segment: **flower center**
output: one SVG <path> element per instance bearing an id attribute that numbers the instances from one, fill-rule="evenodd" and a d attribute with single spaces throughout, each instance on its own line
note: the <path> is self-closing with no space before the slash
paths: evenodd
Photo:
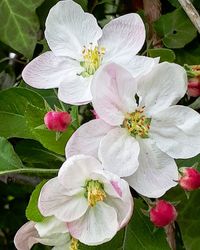
<path id="1" fill-rule="evenodd" d="M 89 206 L 93 207 L 94 206 L 95 206 L 97 202 L 102 201 L 106 198 L 106 194 L 104 190 L 103 184 L 101 183 L 97 180 L 90 180 L 86 182 L 86 191 L 85 195 L 88 201 Z"/>
<path id="2" fill-rule="evenodd" d="M 70 246 L 70 250 L 78 250 L 78 240 L 72 237 L 71 240 Z"/>
<path id="3" fill-rule="evenodd" d="M 80 64 L 84 69 L 84 71 L 79 74 L 83 77 L 88 77 L 94 74 L 101 64 L 103 59 L 103 57 L 105 53 L 105 48 L 101 48 L 97 46 L 96 45 L 93 49 L 92 46 L 92 44 L 90 44 L 90 48 L 86 48 L 84 45 L 84 48 L 82 52 L 84 60 L 80 62 Z"/>
<path id="4" fill-rule="evenodd" d="M 144 114 L 144 110 L 143 108 L 141 109 L 136 111 L 132 113 L 127 113 L 123 122 L 123 126 L 122 127 L 126 128 L 131 135 L 135 137 L 138 136 L 142 138 L 148 138 L 148 133 L 150 128 L 151 118 L 146 117 Z"/>

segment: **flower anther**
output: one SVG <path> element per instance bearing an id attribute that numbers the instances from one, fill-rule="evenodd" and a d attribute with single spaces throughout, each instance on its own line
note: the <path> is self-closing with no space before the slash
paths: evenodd
<path id="1" fill-rule="evenodd" d="M 106 198 L 106 194 L 104 190 L 103 184 L 101 183 L 97 180 L 88 180 L 86 184 L 86 194 L 85 194 L 88 201 L 89 206 L 91 207 L 95 206 L 97 202 L 102 201 Z"/>
<path id="2" fill-rule="evenodd" d="M 93 49 L 92 47 L 92 43 L 90 43 L 90 47 L 88 48 L 87 49 L 84 45 L 84 48 L 82 52 L 83 58 L 84 60 L 80 62 L 80 64 L 84 69 L 84 71 L 79 74 L 83 77 L 89 77 L 95 73 L 96 71 L 100 66 L 102 62 L 104 54 L 105 54 L 105 48 L 97 46 L 96 45 Z"/>
<path id="3" fill-rule="evenodd" d="M 139 109 L 132 113 L 127 113 L 124 120 L 123 125 L 122 127 L 126 128 L 131 135 L 135 137 L 138 136 L 142 138 L 148 138 L 148 133 L 150 128 L 151 118 L 146 117 L 144 113 L 144 108 L 140 109 Z"/>

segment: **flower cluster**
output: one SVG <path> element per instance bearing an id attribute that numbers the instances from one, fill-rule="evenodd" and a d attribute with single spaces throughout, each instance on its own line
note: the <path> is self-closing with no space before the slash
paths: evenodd
<path id="1" fill-rule="evenodd" d="M 69 249 L 74 250 L 78 248 L 78 241 L 88 245 L 99 245 L 112 239 L 118 231 L 128 223 L 133 211 L 133 199 L 129 188 L 129 184 L 139 195 L 151 198 L 159 198 L 179 182 L 183 187 L 184 177 L 179 181 L 178 169 L 174 159 L 185 159 L 197 155 L 200 151 L 200 115 L 192 109 L 177 104 L 187 91 L 187 76 L 185 70 L 179 65 L 165 62 L 158 64 L 159 60 L 136 55 L 142 47 L 145 40 L 145 27 L 138 14 L 128 14 L 117 18 L 111 21 L 101 30 L 95 18 L 90 14 L 83 11 L 79 5 L 71 0 L 65 0 L 59 2 L 51 9 L 46 21 L 45 36 L 51 51 L 46 52 L 35 59 L 26 66 L 22 74 L 25 81 L 30 85 L 37 88 L 58 88 L 58 98 L 65 103 L 79 105 L 92 103 L 96 118 L 84 124 L 77 129 L 69 140 L 66 146 L 66 160 L 61 167 L 57 176 L 49 181 L 42 187 L 38 201 L 38 207 L 41 213 L 46 218 L 41 222 L 28 222 L 16 233 L 15 244 L 18 250 L 30 249 L 37 242 L 55 247 L 52 249 Z M 157 227 L 163 227 L 175 220 L 177 216 L 176 210 L 170 203 L 160 200 L 150 212 L 150 219 Z M 57 131 L 64 131 L 71 121 L 71 117 L 65 113 L 50 112 L 44 118 L 47 128 Z"/>

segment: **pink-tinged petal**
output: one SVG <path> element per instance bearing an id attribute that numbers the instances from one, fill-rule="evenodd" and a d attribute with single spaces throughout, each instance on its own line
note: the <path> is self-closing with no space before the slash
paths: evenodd
<path id="1" fill-rule="evenodd" d="M 63 233 L 67 233 L 68 231 L 68 229 L 66 223 L 59 220 L 54 216 L 53 216 L 45 218 L 42 222 L 39 222 L 35 223 L 35 227 L 40 237 L 46 237 L 50 236 L 54 234 Z"/>
<path id="2" fill-rule="evenodd" d="M 79 72 L 82 70 L 80 66 L 76 61 L 63 57 L 59 57 L 55 56 L 52 52 L 49 51 L 44 53 L 33 60 L 25 67 L 22 73 L 22 76 L 25 82 L 29 85 L 36 88 L 43 89 L 55 88 L 59 87 L 60 83 L 65 79 L 74 77 Z"/>
<path id="3" fill-rule="evenodd" d="M 37 231 L 34 226 L 35 224 L 35 223 L 31 221 L 26 223 L 25 223 L 17 232 L 14 238 L 14 243 L 17 250 L 30 250 L 34 244 L 38 243 L 38 240 L 39 236 L 37 232 Z"/>
<path id="4" fill-rule="evenodd" d="M 164 152 L 170 156 L 174 158 L 182 158 L 182 159 L 194 157 L 196 155 L 200 153 L 200 116 L 197 112 L 190 108 L 184 106 L 176 105 L 168 108 L 160 112 L 153 115 L 151 125 L 150 132 L 150 136 L 155 142 L 158 147 Z"/>
<path id="5" fill-rule="evenodd" d="M 170 157 L 157 148 L 153 142 L 149 139 L 143 139 L 139 141 L 140 147 L 139 164 L 138 170 L 132 175 L 126 178 L 130 186 L 136 190 L 139 193 L 147 197 L 153 198 L 157 198 L 161 196 L 168 190 L 173 187 L 177 185 L 178 175 L 178 170 L 175 161 Z"/>
<path id="6" fill-rule="evenodd" d="M 91 81 L 92 77 L 88 77 L 84 78 L 83 77 L 76 74 L 75 74 L 73 78 L 67 77 L 69 78 L 65 78 L 59 86 L 58 93 L 58 98 L 65 103 L 76 105 L 82 105 L 91 102 L 92 98 L 90 87 L 91 85 Z M 82 71 L 81 69 L 80 73 Z"/>
<path id="7" fill-rule="evenodd" d="M 124 15 L 110 21 L 103 29 L 103 35 L 99 42 L 100 45 L 106 49 L 105 57 L 105 61 L 112 60 L 113 62 L 116 57 L 118 58 L 126 55 L 128 57 L 136 55 L 139 52 L 143 45 L 145 40 L 145 29 L 144 24 L 142 20 L 138 14 L 130 14 Z"/>
<path id="8" fill-rule="evenodd" d="M 93 15 L 84 12 L 78 4 L 70 0 L 65 1 L 59 1 L 50 11 L 46 21 L 46 25 L 45 36 L 47 40 L 49 46 L 54 53 L 59 56 L 68 56 L 74 59 L 80 60 L 82 54 L 83 46 L 88 46 L 90 43 L 97 44 L 97 40 L 102 36 L 102 31 Z"/>
<path id="9" fill-rule="evenodd" d="M 102 162 L 103 168 L 121 177 L 123 177 L 131 175 L 137 170 L 138 166 L 139 145 L 136 139 L 129 134 L 125 129 L 119 127 L 113 129 L 101 140 L 99 148 L 99 157 Z"/>
<path id="10" fill-rule="evenodd" d="M 154 114 L 167 108 L 171 105 L 175 104 L 185 95 L 187 88 L 187 76 L 184 68 L 176 64 L 164 62 L 155 66 L 150 73 L 142 77 L 138 81 L 138 94 L 140 98 L 140 105 L 141 107 L 145 106 L 145 111 L 148 116 L 152 116 Z"/>
<path id="11" fill-rule="evenodd" d="M 102 183 L 103 183 L 104 189 L 105 192 L 110 196 L 121 199 L 123 195 L 123 186 L 121 186 L 122 182 L 121 181 L 122 179 L 118 176 L 108 171 L 104 170 L 99 170 L 94 172 L 90 174 L 91 179 L 97 180 Z"/>
<path id="12" fill-rule="evenodd" d="M 97 158 L 98 156 L 98 148 L 101 140 L 108 132 L 113 127 L 111 126 L 100 119 L 96 119 L 88 122 L 84 124 L 76 130 L 69 140 L 66 146 L 66 150 L 65 150 L 67 158 L 73 156 L 73 155 L 82 154 L 89 155 L 93 156 Z"/>
<path id="13" fill-rule="evenodd" d="M 87 245 L 97 245 L 101 244 L 110 240 L 114 237 L 117 232 L 119 228 L 119 225 L 117 219 L 117 214 L 114 208 L 108 205 L 103 202 L 98 202 L 95 207 L 89 208 L 86 214 L 79 219 L 75 221 L 68 223 L 67 223 L 70 233 L 73 237 L 77 239 L 81 242 Z"/>
<path id="14" fill-rule="evenodd" d="M 42 238 L 39 239 L 39 243 L 43 244 L 44 245 L 51 246 L 55 246 L 51 249 L 54 250 L 66 250 L 70 249 L 70 245 L 71 239 L 70 235 L 67 233 L 57 233 L 50 236 Z"/>
<path id="15" fill-rule="evenodd" d="M 116 175 L 104 170 L 105 171 L 100 171 L 92 173 L 92 178 L 98 180 L 102 183 L 104 187 L 104 191 L 106 192 L 106 198 L 104 202 L 112 207 L 116 210 L 117 214 L 118 221 L 120 228 L 127 224 L 131 217 L 133 210 L 133 200 L 132 196 L 130 192 L 129 186 L 127 182 Z"/>
<path id="16" fill-rule="evenodd" d="M 70 196 L 68 194 L 68 190 L 64 188 L 60 182 L 59 183 L 58 177 L 55 177 L 47 182 L 42 188 L 40 194 L 38 203 L 38 207 L 43 216 L 51 216 L 53 215 L 62 221 L 71 221 L 81 217 L 86 211 L 88 207 L 87 199 L 84 196 L 84 188 L 77 189 L 77 193 Z"/>
<path id="17" fill-rule="evenodd" d="M 100 68 L 94 76 L 91 87 L 91 90 L 93 98 L 92 102 L 95 110 L 101 119 L 102 119 L 108 123 L 113 126 L 122 124 L 126 113 L 134 111 L 136 107 L 136 103 L 134 97 L 136 92 L 137 86 L 135 81 L 132 77 L 130 73 L 120 66 L 116 64 L 112 63 L 107 65 L 102 68 Z"/>
<path id="18" fill-rule="evenodd" d="M 91 156 L 81 155 L 76 155 L 67 159 L 60 169 L 58 175 L 59 182 L 68 190 L 72 189 L 77 189 L 85 186 L 85 182 L 87 181 L 90 176 L 91 173 L 95 171 L 103 169 L 101 164 L 98 160 Z"/>
<path id="19" fill-rule="evenodd" d="M 122 196 L 122 191 L 120 186 L 119 185 L 118 181 L 112 180 L 110 182 L 112 186 L 118 194 L 121 198 Z"/>
<path id="20" fill-rule="evenodd" d="M 133 77 L 139 77 L 148 74 L 159 62 L 159 58 L 153 58 L 142 56 L 133 56 L 132 58 L 125 56 L 124 57 L 116 58 L 114 62 L 124 67 L 128 71 L 130 72 Z"/>

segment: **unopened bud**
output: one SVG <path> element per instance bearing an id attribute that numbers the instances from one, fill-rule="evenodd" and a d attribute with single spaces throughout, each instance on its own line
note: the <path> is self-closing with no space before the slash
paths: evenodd
<path id="1" fill-rule="evenodd" d="M 200 96 L 200 77 L 196 77 L 194 78 L 190 78 L 188 82 L 188 95 L 192 97 L 196 97 Z"/>
<path id="2" fill-rule="evenodd" d="M 200 188 L 200 172 L 194 168 L 190 167 L 186 168 L 185 168 L 182 170 L 183 176 L 179 179 L 179 183 L 182 188 L 187 191 L 191 191 Z"/>
<path id="3" fill-rule="evenodd" d="M 62 132 L 65 131 L 71 122 L 71 118 L 70 114 L 66 112 L 51 111 L 47 113 L 46 114 L 44 118 L 44 122 L 47 128 L 50 130 L 58 132 Z"/>
<path id="4" fill-rule="evenodd" d="M 164 200 L 159 200 L 158 202 L 157 200 L 155 207 L 151 208 L 150 213 L 150 219 L 153 224 L 158 227 L 164 227 L 168 225 L 173 222 L 176 218 L 177 216 L 177 212 L 174 206 L 170 203 Z"/>
<path id="5" fill-rule="evenodd" d="M 185 65 L 185 67 L 188 77 L 188 88 L 187 92 L 189 96 L 193 97 L 197 97 L 200 96 L 200 65 L 192 65 L 194 66 Z"/>

